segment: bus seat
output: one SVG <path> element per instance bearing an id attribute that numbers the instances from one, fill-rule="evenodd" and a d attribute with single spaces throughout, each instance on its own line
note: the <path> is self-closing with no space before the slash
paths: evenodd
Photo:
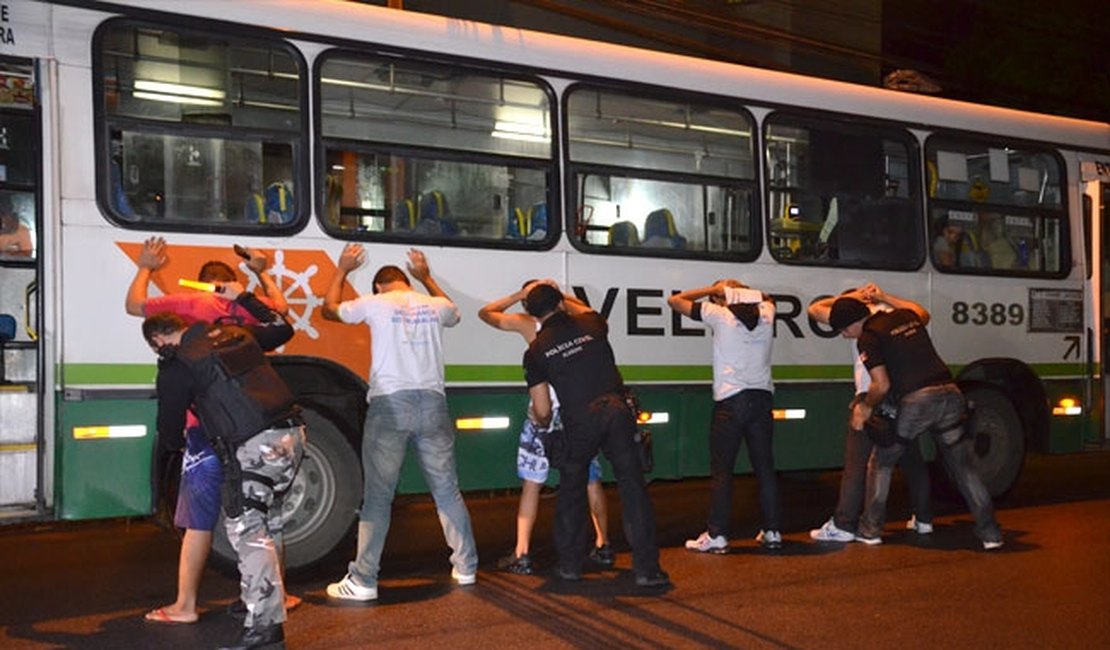
<path id="1" fill-rule="evenodd" d="M 621 221 L 611 225 L 609 229 L 608 245 L 612 246 L 635 247 L 640 245 L 638 230 L 633 222 Z"/>
<path id="2" fill-rule="evenodd" d="M 506 234 L 507 238 L 522 240 L 541 240 L 547 237 L 548 225 L 546 203 L 537 203 L 525 210 L 516 207 L 509 217 Z"/>
<path id="3" fill-rule="evenodd" d="M 392 230 L 397 231 L 411 231 L 416 227 L 417 218 L 416 203 L 411 199 L 404 199 L 395 203 L 392 214 Z"/>
<path id="4" fill-rule="evenodd" d="M 249 223 L 272 224 L 281 224 L 290 223 L 294 217 L 294 206 L 293 193 L 285 182 L 277 181 L 267 186 L 262 194 L 254 193 L 248 198 L 244 207 L 244 218 Z"/>
<path id="5" fill-rule="evenodd" d="M 419 218 L 412 232 L 429 235 L 454 235 L 458 233 L 457 225 L 451 219 L 447 200 L 443 193 L 437 190 L 433 190 L 422 195 L 419 204 Z"/>
<path id="6" fill-rule="evenodd" d="M 131 206 L 127 195 L 124 190 L 122 180 L 122 174 L 120 165 L 117 161 L 113 160 L 110 168 L 111 184 L 111 197 L 113 205 L 120 215 L 127 218 L 134 218 L 135 214 Z"/>
<path id="7" fill-rule="evenodd" d="M 646 218 L 644 228 L 644 240 L 643 247 L 683 249 L 686 245 L 686 239 L 677 233 L 673 216 L 670 210 L 662 208 L 650 213 Z"/>

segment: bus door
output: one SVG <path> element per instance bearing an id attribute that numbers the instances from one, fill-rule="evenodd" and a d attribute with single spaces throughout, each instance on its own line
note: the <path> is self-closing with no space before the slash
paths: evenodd
<path id="1" fill-rule="evenodd" d="M 36 88 L 36 69 L 33 60 L 0 57 L 0 522 L 42 514 L 45 509 L 43 478 L 46 454 L 44 443 L 44 359 L 40 327 L 43 311 L 39 280 L 43 266 L 39 252 L 42 218 L 40 184 L 42 140 Z"/>
<path id="2" fill-rule="evenodd" d="M 1106 209 L 1110 198 L 1110 156 L 1082 156 L 1081 163 L 1082 198 L 1085 222 L 1091 235 L 1088 252 L 1092 266 L 1091 270 L 1092 296 L 1094 304 L 1094 326 L 1101 329 L 1097 338 L 1100 348 L 1098 355 L 1101 405 L 1100 411 L 1102 427 L 1087 442 L 1096 442 L 1110 438 L 1110 418 L 1106 418 L 1106 409 L 1110 401 L 1110 373 L 1107 369 L 1107 352 L 1110 348 L 1110 270 L 1110 212 Z"/>

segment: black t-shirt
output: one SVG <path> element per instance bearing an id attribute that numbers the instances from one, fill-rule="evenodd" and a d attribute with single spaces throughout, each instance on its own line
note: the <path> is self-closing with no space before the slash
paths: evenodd
<path id="1" fill-rule="evenodd" d="M 951 382 L 953 378 L 946 365 L 937 353 L 926 328 L 914 312 L 906 309 L 898 309 L 888 312 L 880 312 L 873 315 L 864 322 L 863 330 L 858 340 L 858 348 L 862 362 L 869 369 L 884 365 L 890 378 L 892 394 L 898 399 L 923 387 Z"/>
<path id="2" fill-rule="evenodd" d="M 624 385 L 607 338 L 608 327 L 605 320 L 594 311 L 574 316 L 563 313 L 555 314 L 546 320 L 536 338 L 525 352 L 523 362 L 526 380 L 529 387 L 545 382 L 553 386 L 563 409 L 570 410 L 583 408 L 595 399 L 607 393 L 619 391 Z"/>

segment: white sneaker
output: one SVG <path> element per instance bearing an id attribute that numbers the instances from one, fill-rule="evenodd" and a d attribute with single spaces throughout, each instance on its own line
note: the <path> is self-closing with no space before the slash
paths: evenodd
<path id="1" fill-rule="evenodd" d="M 724 554 L 729 551 L 728 540 L 723 536 L 712 536 L 706 531 L 699 535 L 698 539 L 687 540 L 685 543 L 685 548 L 692 551 L 705 553 Z"/>
<path id="2" fill-rule="evenodd" d="M 910 520 L 907 521 L 906 526 L 907 529 L 912 530 L 918 534 L 923 535 L 927 535 L 932 533 L 934 529 L 933 525 L 928 522 L 922 522 L 917 520 L 915 515 L 913 515 Z"/>
<path id="3" fill-rule="evenodd" d="M 348 573 L 341 581 L 329 584 L 326 589 L 327 595 L 332 598 L 345 600 L 362 601 L 362 602 L 376 600 L 378 597 L 378 591 L 376 587 L 364 587 L 359 585 L 354 582 Z"/>
<path id="4" fill-rule="evenodd" d="M 759 534 L 756 536 L 756 540 L 765 548 L 773 550 L 782 548 L 782 539 L 780 531 L 770 530 L 761 530 Z"/>
<path id="5" fill-rule="evenodd" d="M 476 573 L 468 573 L 470 574 L 463 573 L 453 568 L 451 574 L 452 579 L 460 586 L 465 586 L 474 585 L 476 582 Z"/>
<path id="6" fill-rule="evenodd" d="M 810 537 L 816 541 L 833 542 L 840 542 L 845 543 L 853 541 L 854 537 L 853 533 L 844 530 L 839 528 L 835 525 L 834 518 L 831 518 L 819 528 L 810 531 Z"/>
<path id="7" fill-rule="evenodd" d="M 862 543 L 871 546 L 878 545 L 882 543 L 881 537 L 867 537 L 858 534 L 854 536 L 854 541 Z"/>
<path id="8" fill-rule="evenodd" d="M 1003 542 L 1000 538 L 999 540 L 995 540 L 989 541 L 984 540 L 982 543 L 983 549 L 988 551 L 993 550 L 999 549 L 1003 546 Z"/>

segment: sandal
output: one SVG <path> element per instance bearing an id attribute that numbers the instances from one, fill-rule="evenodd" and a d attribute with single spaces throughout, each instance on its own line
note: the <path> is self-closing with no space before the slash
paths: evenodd
<path id="1" fill-rule="evenodd" d="M 164 608 L 157 608 L 152 610 L 144 615 L 144 620 L 148 622 L 171 625 L 180 625 L 196 623 L 199 617 L 195 616 L 192 618 L 176 618 L 172 617 L 166 612 Z"/>

